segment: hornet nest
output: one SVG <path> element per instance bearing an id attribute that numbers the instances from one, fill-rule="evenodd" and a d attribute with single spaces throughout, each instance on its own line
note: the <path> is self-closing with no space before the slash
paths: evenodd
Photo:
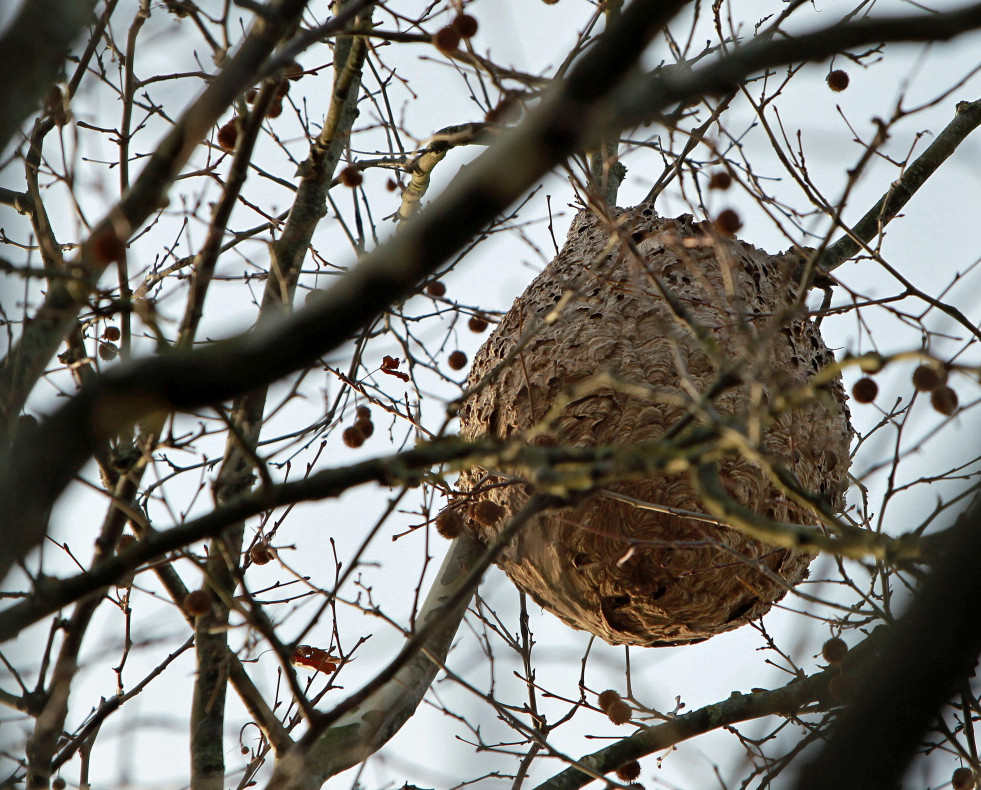
<path id="1" fill-rule="evenodd" d="M 852 432 L 841 379 L 831 376 L 791 408 L 769 409 L 782 393 L 799 392 L 833 359 L 815 323 L 798 307 L 797 254 L 770 255 L 688 216 L 664 220 L 645 204 L 602 219 L 584 209 L 573 221 L 564 248 L 516 301 L 476 356 L 468 382 L 473 391 L 461 408 L 461 432 L 465 438 L 527 436 L 532 444 L 586 446 L 652 445 L 686 417 L 689 429 L 725 423 L 740 427 L 753 452 L 717 455 L 719 479 L 726 494 L 739 505 L 775 522 L 815 525 L 819 519 L 803 497 L 791 497 L 764 467 L 783 467 L 804 491 L 836 513 L 843 508 Z M 813 554 L 764 544 L 731 527 L 678 513 L 704 514 L 706 508 L 690 473 L 685 471 L 614 482 L 571 505 L 535 515 L 497 560 L 518 587 L 567 623 L 616 644 L 659 646 L 697 642 L 758 618 L 806 576 Z M 520 470 L 473 468 L 462 473 L 454 503 L 472 537 L 489 544 L 530 496 L 531 486 Z M 718 387 L 720 369 L 731 362 L 739 379 Z M 642 502 L 675 509 L 670 514 L 642 508 Z M 708 404 L 698 399 L 714 387 Z"/>

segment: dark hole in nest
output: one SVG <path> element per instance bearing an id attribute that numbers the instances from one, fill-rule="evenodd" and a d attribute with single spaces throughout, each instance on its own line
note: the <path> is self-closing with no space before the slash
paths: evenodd
<path id="1" fill-rule="evenodd" d="M 631 603 L 631 596 L 624 594 L 603 597 L 600 602 L 602 614 L 611 628 L 622 633 L 639 633 L 638 625 L 635 621 L 635 616 L 629 611 L 623 611 Z"/>
<path id="2" fill-rule="evenodd" d="M 757 603 L 756 598 L 752 597 L 743 600 L 737 608 L 731 613 L 726 622 L 731 623 L 743 618 L 753 607 Z"/>

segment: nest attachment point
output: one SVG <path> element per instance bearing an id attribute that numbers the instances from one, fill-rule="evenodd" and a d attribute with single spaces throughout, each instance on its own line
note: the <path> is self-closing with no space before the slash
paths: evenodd
<path id="1" fill-rule="evenodd" d="M 495 374 L 462 405 L 461 431 L 465 438 L 530 436 L 533 443 L 622 446 L 657 442 L 684 417 L 695 413 L 697 425 L 731 418 L 752 437 L 754 424 L 763 426 L 757 456 L 791 471 L 801 487 L 837 510 L 843 507 L 852 432 L 842 384 L 835 378 L 793 408 L 771 417 L 768 405 L 780 392 L 797 391 L 834 359 L 813 322 L 795 306 L 797 256 L 769 254 L 694 222 L 691 217 L 660 219 L 649 205 L 613 212 L 613 223 L 584 210 L 573 221 L 565 247 L 517 300 L 474 359 L 469 386 Z M 644 502 L 700 514 L 706 511 L 690 475 L 686 472 L 615 483 L 576 504 L 535 516 L 504 551 L 498 563 L 521 590 L 566 622 L 615 644 L 670 645 L 699 641 L 758 618 L 806 576 L 812 554 L 765 545 L 732 528 L 637 506 Z M 449 506 L 463 515 L 465 528 L 477 539 L 488 544 L 528 499 L 531 489 L 518 470 L 473 468 L 461 474 L 458 498 Z M 728 455 L 719 461 L 720 480 L 729 498 L 776 523 L 816 524 L 814 512 L 782 492 L 759 463 L 744 455 Z M 696 399 L 718 381 L 721 365 L 735 359 L 741 382 L 720 388 L 708 410 L 698 408 Z"/>

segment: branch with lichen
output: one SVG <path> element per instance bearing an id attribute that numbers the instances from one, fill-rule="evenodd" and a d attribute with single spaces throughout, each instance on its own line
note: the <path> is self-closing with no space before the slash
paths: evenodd
<path id="1" fill-rule="evenodd" d="M 904 172 L 875 205 L 854 226 L 845 229 L 845 234 L 821 252 L 817 260 L 818 272 L 831 272 L 868 245 L 899 212 L 934 172 L 953 154 L 964 139 L 981 124 L 981 100 L 970 102 L 963 101 L 957 104 L 955 116 L 934 141 Z"/>
<path id="2" fill-rule="evenodd" d="M 449 150 L 458 146 L 479 142 L 486 125 L 482 123 L 469 123 L 445 127 L 434 134 L 427 146 L 405 167 L 405 171 L 410 174 L 410 181 L 403 191 L 400 206 L 396 214 L 397 220 L 401 222 L 407 220 L 419 210 L 422 201 L 429 188 L 431 175 L 436 166 L 444 159 Z"/>
<path id="3" fill-rule="evenodd" d="M 535 790 L 576 790 L 593 781 L 595 775 L 610 773 L 625 764 L 650 754 L 667 749 L 696 736 L 746 721 L 773 715 L 787 717 L 795 716 L 804 706 L 809 706 L 809 712 L 817 712 L 835 706 L 828 689 L 831 681 L 844 673 L 852 677 L 862 677 L 868 673 L 885 633 L 884 629 L 875 632 L 848 653 L 844 661 L 807 677 L 795 680 L 780 688 L 746 694 L 734 691 L 729 698 L 653 726 L 643 728 L 607 747 L 577 760 L 575 764 L 538 786 Z"/>
<path id="4" fill-rule="evenodd" d="M 713 463 L 698 464 L 693 475 L 701 501 L 709 512 L 719 518 L 727 525 L 763 543 L 806 552 L 822 551 L 853 559 L 877 559 L 892 564 L 911 561 L 923 561 L 928 555 L 924 537 L 914 532 L 894 537 L 840 523 L 836 525 L 841 534 L 833 535 L 812 526 L 774 522 L 745 507 L 729 496 L 722 485 L 717 465 Z"/>
<path id="5" fill-rule="evenodd" d="M 267 486 L 220 505 L 207 514 L 167 529 L 148 533 L 141 540 L 75 576 L 60 579 L 44 578 L 32 595 L 0 611 L 0 642 L 11 639 L 25 628 L 70 603 L 94 594 L 145 565 L 196 541 L 217 536 L 232 525 L 278 507 L 336 497 L 354 487 L 368 483 L 412 485 L 440 481 L 443 473 L 432 468 L 445 463 L 451 469 L 463 469 L 478 465 L 486 468 L 507 469 L 532 483 L 540 493 L 560 496 L 584 495 L 614 483 L 694 469 L 706 458 L 719 455 L 718 434 L 707 426 L 687 435 L 682 442 L 643 446 L 549 447 L 527 444 L 524 436 L 506 441 L 487 439 L 469 443 L 458 438 L 442 439 L 403 452 L 339 468 L 319 470 L 304 479 Z M 841 556 L 899 558 L 908 561 L 931 562 L 943 542 L 943 533 L 924 537 L 914 531 L 894 537 L 857 530 L 830 537 L 823 528 L 765 522 L 750 528 L 768 531 L 760 536 L 767 542 L 817 548 Z M 724 519 L 738 529 L 745 514 L 736 511 L 726 513 Z"/>

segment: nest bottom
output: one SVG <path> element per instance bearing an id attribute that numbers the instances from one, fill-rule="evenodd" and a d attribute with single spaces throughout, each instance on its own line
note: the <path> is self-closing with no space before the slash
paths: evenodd
<path id="1" fill-rule="evenodd" d="M 538 516 L 529 523 L 497 562 L 516 584 L 542 606 L 573 627 L 591 632 L 612 644 L 666 646 L 698 642 L 763 616 L 790 588 L 805 578 L 813 555 L 762 544 L 733 529 L 693 518 L 660 513 L 599 493 L 580 504 Z M 797 506 L 775 493 L 745 461 L 724 465 L 725 486 L 739 502 L 756 501 L 756 510 L 777 521 L 801 523 L 808 520 Z M 685 474 L 611 486 L 610 493 L 692 512 L 703 512 L 699 498 Z M 495 500 L 508 512 L 516 512 L 525 497 L 520 484 L 485 488 L 481 498 Z M 474 536 L 487 543 L 504 524 L 486 525 L 469 518 L 466 523 Z"/>

